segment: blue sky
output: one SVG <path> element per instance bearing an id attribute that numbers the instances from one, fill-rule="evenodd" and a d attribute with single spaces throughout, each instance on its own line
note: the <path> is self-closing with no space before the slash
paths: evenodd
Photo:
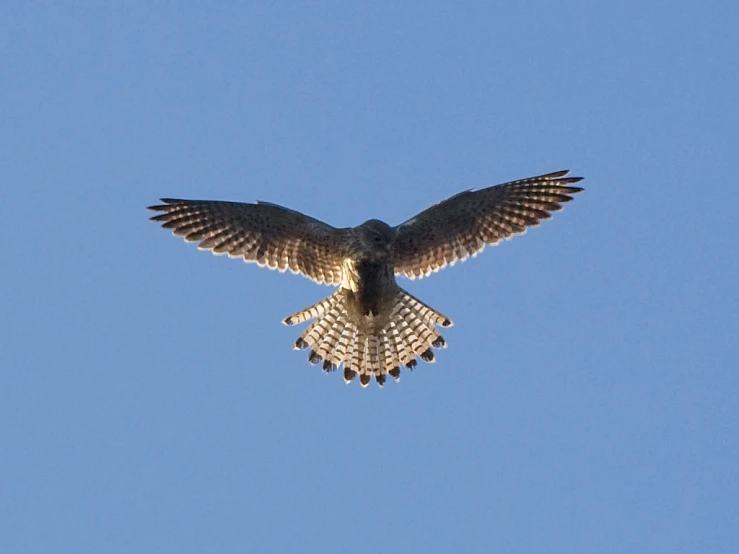
<path id="1" fill-rule="evenodd" d="M 736 237 L 739 64 L 736 2 L 669 2 L 371 3 L 309 2 L 231 3 L 153 2 L 99 3 L 5 2 L 0 9 L 0 157 L 5 254 L 0 283 L 0 551 L 9 553 L 250 552 L 708 552 L 736 552 L 739 545 L 738 262 Z M 400 284 L 456 321 L 434 366 L 423 365 L 382 389 L 345 385 L 339 374 L 324 375 L 290 348 L 299 331 L 281 326 L 279 319 L 331 293 L 329 288 L 198 251 L 148 222 L 145 208 L 162 196 L 277 202 L 343 227 L 378 216 L 393 225 L 455 192 L 565 168 L 585 177 L 586 191 L 545 225 L 429 279 Z"/>

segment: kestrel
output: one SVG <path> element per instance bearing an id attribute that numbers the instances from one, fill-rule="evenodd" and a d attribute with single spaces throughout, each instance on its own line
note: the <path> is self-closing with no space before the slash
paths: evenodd
<path id="1" fill-rule="evenodd" d="M 402 289 L 396 282 L 397 274 L 412 279 L 425 277 L 447 266 L 477 255 L 486 247 L 525 232 L 528 227 L 536 226 L 583 189 L 571 185 L 580 181 L 582 177 L 569 177 L 566 170 L 457 194 L 394 227 L 374 218 L 354 228 L 336 228 L 296 211 L 266 202 L 253 204 L 217 201 L 162 199 L 163 204 L 148 208 L 161 213 L 150 218 L 190 242 L 198 242 L 198 248 L 256 263 L 261 267 L 301 274 L 319 283 L 338 286 L 338 290 L 329 297 L 286 318 L 281 322 L 291 325 L 314 319 L 295 342 L 295 349 L 311 349 L 308 360 L 312 365 L 321 362 L 324 372 L 334 371 L 343 364 L 344 380 L 348 383 L 358 376 L 362 386 L 366 387 L 373 376 L 380 387 L 389 375 L 399 381 L 401 365 L 413 370 L 417 356 L 428 363 L 436 361 L 432 349 L 448 346 L 436 327 L 451 327 L 451 320 Z"/>

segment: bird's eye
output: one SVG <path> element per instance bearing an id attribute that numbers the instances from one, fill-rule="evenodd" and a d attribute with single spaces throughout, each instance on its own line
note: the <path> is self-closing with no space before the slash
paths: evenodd
<path id="1" fill-rule="evenodd" d="M 373 237 L 374 243 L 379 245 L 383 243 L 382 237 L 378 235 L 376 235 Z"/>

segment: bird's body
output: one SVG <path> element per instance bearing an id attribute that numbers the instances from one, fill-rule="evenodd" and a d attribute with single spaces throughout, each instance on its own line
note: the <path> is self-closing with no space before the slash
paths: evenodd
<path id="1" fill-rule="evenodd" d="M 270 268 L 302 274 L 320 283 L 338 285 L 338 290 L 327 298 L 284 319 L 283 323 L 290 325 L 316 319 L 295 342 L 296 349 L 312 348 L 308 359 L 312 363 L 323 362 L 324 371 L 331 371 L 343 364 L 345 381 L 349 382 L 357 376 L 364 387 L 373 376 L 381 386 L 389 375 L 399 380 L 401 365 L 413 369 L 417 356 L 428 362 L 436 361 L 431 348 L 446 347 L 446 342 L 436 328 L 452 326 L 451 320 L 406 292 L 396 283 L 396 275 L 419 278 L 480 252 L 486 246 L 520 233 L 546 219 L 582 188 L 569 186 L 582 178 L 566 176 L 567 170 L 474 191 L 466 191 L 435 205 L 395 228 L 379 220 L 370 220 L 357 227 L 337 229 L 298 212 L 269 203 L 246 204 L 229 202 L 162 199 L 165 204 L 149 208 L 163 213 L 151 218 L 189 241 L 198 241 L 200 248 L 254 262 Z"/>
<path id="2" fill-rule="evenodd" d="M 380 220 L 371 220 L 356 229 L 353 247 L 342 263 L 342 278 L 341 285 L 350 315 L 359 323 L 363 317 L 373 316 L 377 319 L 387 318 L 392 307 L 393 298 L 397 288 L 395 277 L 391 246 L 394 235 L 392 228 Z"/>

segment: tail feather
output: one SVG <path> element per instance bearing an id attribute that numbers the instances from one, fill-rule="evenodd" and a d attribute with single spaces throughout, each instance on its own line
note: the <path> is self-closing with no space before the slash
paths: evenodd
<path id="1" fill-rule="evenodd" d="M 408 309 L 406 308 L 400 310 L 403 317 L 410 322 L 411 331 L 417 336 L 420 342 L 424 345 L 433 343 L 440 335 L 435 329 L 432 322 L 431 324 L 425 320 L 416 312 L 409 310 L 407 314 L 402 313 Z"/>
<path id="2" fill-rule="evenodd" d="M 413 353 L 419 354 L 423 351 L 422 344 L 416 333 L 414 333 L 408 320 L 404 318 L 402 314 L 399 314 L 401 318 L 400 321 L 400 332 L 401 338 L 410 356 Z"/>
<path id="3" fill-rule="evenodd" d="M 315 350 L 317 354 L 332 364 L 334 370 L 341 362 L 341 360 L 336 361 L 333 356 L 338 344 L 339 339 L 345 328 L 347 323 L 346 315 L 340 312 L 338 316 Z"/>
<path id="4" fill-rule="evenodd" d="M 400 379 L 400 366 L 405 364 L 404 357 L 405 349 L 401 343 L 400 335 L 395 323 L 391 321 L 388 330 L 388 344 L 390 348 L 392 361 L 392 368 L 387 371 L 398 383 Z"/>
<path id="5" fill-rule="evenodd" d="M 377 335 L 369 335 L 367 340 L 368 362 L 364 371 L 368 371 L 377 378 L 381 373 L 381 348 L 380 337 Z"/>
<path id="6" fill-rule="evenodd" d="M 356 330 L 351 322 L 347 322 L 339 337 L 334 354 L 336 359 L 342 362 L 347 359 L 348 350 L 350 344 L 353 344 L 354 337 Z"/>
<path id="7" fill-rule="evenodd" d="M 332 371 L 344 364 L 344 379 L 348 384 L 358 376 L 361 386 L 367 387 L 373 375 L 378 385 L 383 386 L 388 375 L 399 381 L 401 364 L 412 370 L 417 365 L 416 356 L 427 362 L 435 362 L 435 357 L 432 348 L 446 348 L 446 341 L 437 330 L 437 326 L 448 327 L 453 324 L 448 318 L 401 289 L 397 289 L 394 307 L 384 327 L 372 332 L 366 323 L 352 322 L 347 310 L 343 293 L 341 289 L 329 297 L 284 319 L 283 323 L 290 325 L 316 318 L 314 322 L 305 329 L 295 343 L 295 349 L 311 348 L 308 361 L 315 364 L 323 361 L 323 371 Z"/>
<path id="8" fill-rule="evenodd" d="M 426 320 L 442 327 L 449 327 L 453 326 L 453 322 L 448 318 L 427 305 L 405 291 L 401 289 L 401 302 L 406 305 L 414 311 L 418 313 L 420 318 Z"/>
<path id="9" fill-rule="evenodd" d="M 355 354 L 351 361 L 351 367 L 355 372 L 359 374 L 360 384 L 365 388 L 369 383 L 370 375 L 366 368 L 367 356 L 367 336 L 363 333 L 359 333 L 355 339 Z"/>
<path id="10" fill-rule="evenodd" d="M 385 383 L 388 369 L 390 369 L 386 364 L 385 342 L 383 330 L 378 333 L 376 337 L 377 349 L 377 365 L 374 370 L 375 380 L 381 388 Z"/>
<path id="11" fill-rule="evenodd" d="M 383 329 L 380 337 L 382 348 L 382 363 L 383 377 L 386 373 L 390 373 L 391 370 L 398 365 L 393 358 L 397 358 L 397 352 L 391 337 L 388 334 L 389 329 Z"/>
<path id="12" fill-rule="evenodd" d="M 397 332 L 396 338 L 399 357 L 402 364 L 409 369 L 413 369 L 415 362 L 415 350 L 412 339 L 410 329 L 406 321 L 401 319 L 396 326 Z"/>
<path id="13" fill-rule="evenodd" d="M 308 328 L 302 337 L 308 344 L 313 345 L 317 344 L 329 331 L 334 322 L 330 317 L 328 313 L 324 318 L 318 320 Z"/>
<path id="14" fill-rule="evenodd" d="M 353 324 L 351 324 L 350 334 L 344 336 L 348 341 L 346 344 L 346 353 L 344 359 L 344 379 L 347 384 L 353 380 L 357 375 L 357 371 L 355 370 L 356 364 L 353 363 L 356 343 L 355 339 L 357 332 Z"/>
<path id="15" fill-rule="evenodd" d="M 318 318 L 331 308 L 336 302 L 335 298 L 336 293 L 318 302 L 283 319 L 282 323 L 286 325 L 291 325 L 298 324 L 311 319 Z"/>
<path id="16" fill-rule="evenodd" d="M 364 363 L 364 349 L 365 343 L 362 339 L 361 334 L 358 334 L 354 342 L 354 355 L 350 361 L 350 365 L 351 369 L 361 377 L 361 371 L 363 367 Z"/>

